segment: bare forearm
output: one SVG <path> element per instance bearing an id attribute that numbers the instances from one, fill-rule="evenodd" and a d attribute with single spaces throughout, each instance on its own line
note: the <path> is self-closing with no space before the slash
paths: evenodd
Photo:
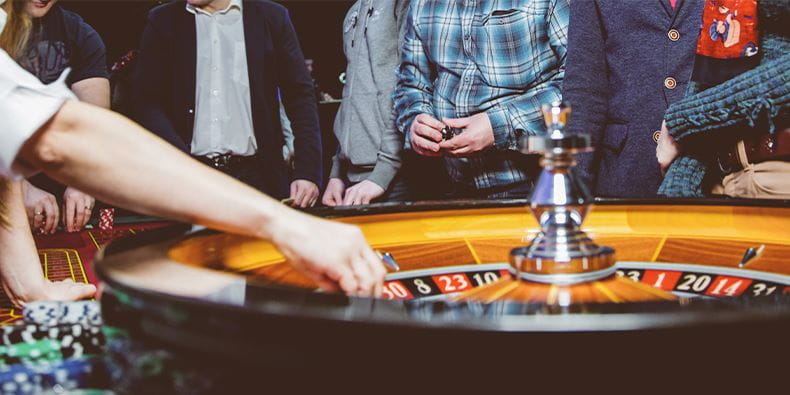
<path id="1" fill-rule="evenodd" d="M 22 199 L 22 195 L 20 182 L 12 182 L 2 181 L 0 185 L 0 200 L 4 202 L 9 223 L 0 227 L 0 277 L 4 289 L 15 305 L 21 305 L 20 301 L 29 299 L 29 294 L 32 293 L 31 284 L 26 284 L 25 280 L 32 277 L 43 279 L 34 241 L 30 230 Z"/>
<path id="2" fill-rule="evenodd" d="M 271 238 L 269 225 L 285 208 L 251 188 L 221 173 L 202 165 L 122 116 L 81 103 L 67 102 L 58 114 L 23 147 L 22 159 L 32 163 L 57 180 L 76 187 L 106 202 L 142 213 L 196 223 L 226 231 L 259 237 Z"/>
<path id="3" fill-rule="evenodd" d="M 111 93 L 109 80 L 105 78 L 92 78 L 74 83 L 71 88 L 74 93 L 81 102 L 90 104 L 107 109 L 109 109 L 111 105 Z"/>
<path id="4" fill-rule="evenodd" d="M 0 199 L 6 207 L 6 216 L 8 223 L 0 227 L 0 251 L 4 251 L 0 256 L 3 260 L 3 265 L 9 256 L 13 256 L 13 251 L 20 251 L 31 252 L 35 250 L 34 243 L 30 230 L 22 198 L 21 181 L 11 182 L 3 179 L 0 183 Z"/>

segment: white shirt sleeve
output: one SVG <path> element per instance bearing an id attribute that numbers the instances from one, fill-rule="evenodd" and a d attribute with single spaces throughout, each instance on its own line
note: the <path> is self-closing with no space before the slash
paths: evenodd
<path id="1" fill-rule="evenodd" d="M 0 50 L 0 176 L 8 178 L 31 175 L 36 169 L 27 168 L 21 163 L 15 160 L 18 153 L 28 139 L 57 113 L 65 101 L 76 99 L 72 92 L 64 85 L 68 70 L 55 82 L 49 85 L 44 85 L 34 76 L 23 69 L 12 59 L 4 51 Z"/>

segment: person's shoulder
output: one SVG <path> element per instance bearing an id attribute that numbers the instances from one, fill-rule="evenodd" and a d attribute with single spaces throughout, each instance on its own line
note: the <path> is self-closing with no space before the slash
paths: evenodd
<path id="1" fill-rule="evenodd" d="M 78 14 L 74 12 L 60 6 L 61 5 L 56 5 L 51 12 L 59 12 L 67 23 L 84 23 L 84 19 Z"/>
<path id="2" fill-rule="evenodd" d="M 242 2 L 246 14 L 251 11 L 255 13 L 257 17 L 262 17 L 266 22 L 277 29 L 282 29 L 290 23 L 290 17 L 288 9 L 283 5 L 267 0 L 246 0 Z"/>
<path id="3" fill-rule="evenodd" d="M 280 17 L 287 15 L 288 11 L 286 7 L 282 5 L 269 0 L 247 0 L 243 2 L 244 7 L 251 7 L 256 8 L 264 12 L 266 14 L 264 15 Z"/>
<path id="4" fill-rule="evenodd" d="M 98 46 L 103 48 L 104 44 L 98 32 L 78 14 L 62 7 L 58 7 L 58 11 L 62 16 L 63 21 L 68 40 L 75 45 L 82 47 L 85 46 L 93 48 Z"/>
<path id="5" fill-rule="evenodd" d="M 81 29 L 90 31 L 91 32 L 95 32 L 95 29 L 90 25 L 78 14 L 74 12 L 64 8 L 58 7 L 59 11 L 62 15 L 63 20 L 66 26 L 77 27 Z"/>
<path id="6" fill-rule="evenodd" d="M 173 1 L 154 7 L 149 11 L 148 16 L 149 21 L 154 21 L 165 20 L 171 18 L 178 14 L 179 11 L 185 11 L 186 6 L 184 1 Z"/>

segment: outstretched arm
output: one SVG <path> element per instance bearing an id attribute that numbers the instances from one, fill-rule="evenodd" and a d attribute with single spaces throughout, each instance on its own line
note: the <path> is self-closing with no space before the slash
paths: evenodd
<path id="1" fill-rule="evenodd" d="M 316 218 L 294 211 L 265 196 L 246 185 L 199 163 L 120 115 L 78 102 L 67 101 L 55 116 L 28 140 L 16 160 L 42 170 L 56 180 L 76 187 L 104 201 L 142 213 L 176 219 L 230 232 L 271 240 L 294 265 L 327 289 L 341 289 L 347 293 L 365 295 L 380 293 L 384 271 L 381 262 L 368 245 L 358 228 Z"/>

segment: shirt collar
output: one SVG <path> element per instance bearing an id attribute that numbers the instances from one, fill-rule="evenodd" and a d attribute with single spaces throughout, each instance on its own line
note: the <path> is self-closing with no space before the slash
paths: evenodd
<path id="1" fill-rule="evenodd" d="M 223 9 L 216 12 L 216 14 L 224 14 L 235 8 L 242 12 L 243 8 L 243 4 L 242 0 L 231 0 L 227 7 Z M 186 10 L 190 13 L 197 15 L 199 13 L 209 15 L 209 13 L 188 3 L 186 3 Z"/>

